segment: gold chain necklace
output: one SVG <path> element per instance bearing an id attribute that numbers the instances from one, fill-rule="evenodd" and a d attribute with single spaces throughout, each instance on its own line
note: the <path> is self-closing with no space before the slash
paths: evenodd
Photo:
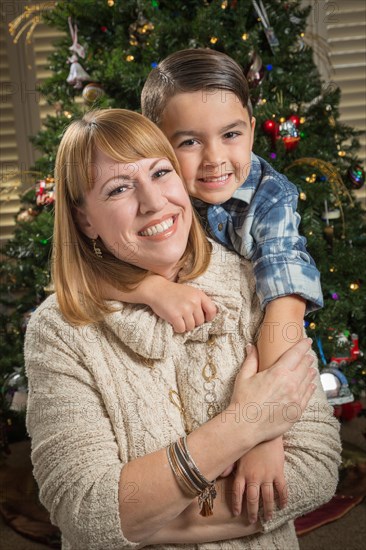
<path id="1" fill-rule="evenodd" d="M 217 396 L 215 391 L 216 387 L 215 379 L 217 379 L 217 368 L 214 362 L 213 358 L 213 354 L 215 343 L 215 337 L 211 336 L 207 342 L 207 353 L 208 357 L 207 362 L 202 371 L 202 375 L 204 379 L 203 386 L 206 392 L 204 399 L 207 404 L 207 415 L 209 419 L 213 418 L 218 413 L 217 406 Z"/>
<path id="2" fill-rule="evenodd" d="M 206 343 L 208 356 L 207 361 L 202 370 L 202 376 L 204 380 L 203 387 L 206 392 L 204 396 L 204 400 L 207 405 L 207 415 L 208 419 L 211 419 L 219 413 L 218 408 L 216 390 L 216 384 L 215 380 L 218 380 L 217 373 L 217 368 L 213 359 L 213 354 L 215 343 L 215 336 L 212 335 Z M 181 397 L 177 391 L 171 388 L 169 390 L 169 400 L 179 411 L 182 417 L 183 423 L 186 427 L 185 409 L 182 403 Z M 143 364 L 151 369 L 154 369 L 154 360 L 143 357 L 140 354 L 136 354 L 143 363 Z M 177 365 L 177 364 L 173 357 L 173 362 Z"/>

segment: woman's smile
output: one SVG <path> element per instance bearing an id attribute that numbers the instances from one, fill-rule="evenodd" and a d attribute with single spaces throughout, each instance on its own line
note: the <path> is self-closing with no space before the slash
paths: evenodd
<path id="1" fill-rule="evenodd" d="M 175 221 L 176 222 L 179 215 L 170 215 L 158 220 L 154 220 L 145 226 L 139 233 L 140 236 L 145 237 L 154 237 L 158 236 L 163 238 L 167 238 L 175 231 L 176 227 Z"/>

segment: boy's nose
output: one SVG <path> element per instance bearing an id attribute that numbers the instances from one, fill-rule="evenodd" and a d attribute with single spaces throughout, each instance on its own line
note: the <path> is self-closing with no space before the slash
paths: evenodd
<path id="1" fill-rule="evenodd" d="M 203 153 L 202 161 L 203 167 L 215 167 L 221 164 L 224 160 L 222 148 L 219 144 L 212 143 L 205 146 Z"/>

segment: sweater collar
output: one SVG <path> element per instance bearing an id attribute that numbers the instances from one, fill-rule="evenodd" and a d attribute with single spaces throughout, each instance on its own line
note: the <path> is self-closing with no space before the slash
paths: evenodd
<path id="1" fill-rule="evenodd" d="M 206 342 L 211 335 L 221 335 L 235 332 L 239 318 L 241 306 L 240 281 L 240 269 L 231 269 L 240 262 L 240 257 L 228 251 L 216 243 L 212 243 L 213 247 L 209 268 L 205 273 L 188 284 L 203 291 L 212 298 L 218 310 L 216 317 L 212 321 L 183 334 L 175 334 L 170 324 L 157 317 L 148 306 L 125 304 L 114 302 L 114 306 L 118 305 L 119 310 L 107 316 L 103 323 L 110 330 L 128 347 L 134 352 L 146 359 L 159 360 L 171 354 L 173 345 L 193 341 Z M 228 285 L 228 276 L 231 280 Z"/>

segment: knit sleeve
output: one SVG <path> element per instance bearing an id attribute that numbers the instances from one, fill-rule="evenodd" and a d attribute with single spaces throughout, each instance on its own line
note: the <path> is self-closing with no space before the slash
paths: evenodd
<path id="1" fill-rule="evenodd" d="M 283 437 L 285 454 L 285 476 L 288 488 L 288 505 L 282 510 L 275 510 L 272 521 L 263 522 L 263 513 L 261 519 L 264 532 L 272 531 L 285 523 L 309 512 L 317 508 L 331 499 L 335 492 L 338 479 L 338 470 L 341 460 L 340 456 L 341 448 L 339 433 L 339 424 L 333 413 L 333 409 L 328 403 L 321 384 L 319 375 L 316 381 L 317 388 L 306 409 L 299 420 Z M 295 412 L 294 408 L 288 407 L 289 416 Z"/>
<path id="2" fill-rule="evenodd" d="M 80 550 L 92 550 L 133 548 L 139 545 L 128 541 L 121 530 L 118 491 L 121 470 L 124 465 L 120 458 L 112 427 L 100 394 L 88 369 L 81 348 L 80 332 L 61 320 L 54 307 L 41 306 L 34 314 L 27 327 L 25 346 L 25 362 L 29 385 L 29 394 L 26 420 L 28 432 L 32 439 L 32 459 L 34 476 L 38 484 L 40 500 L 49 511 L 52 523 L 58 526 L 70 547 Z"/>

